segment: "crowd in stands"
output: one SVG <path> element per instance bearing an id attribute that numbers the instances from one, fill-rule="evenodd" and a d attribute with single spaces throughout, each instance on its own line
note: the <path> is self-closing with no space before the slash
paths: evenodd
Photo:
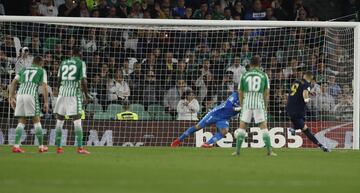
<path id="1" fill-rule="evenodd" d="M 58 93 L 56 85 L 58 68 L 62 60 L 71 56 L 71 48 L 80 47 L 83 52 L 83 58 L 86 64 L 90 92 L 94 99 L 92 103 L 101 105 L 104 110 L 111 104 L 141 104 L 147 112 L 152 104 L 164 106 L 164 113 L 169 114 L 172 120 L 196 120 L 213 107 L 225 100 L 230 93 L 237 89 L 241 76 L 248 68 L 252 57 L 257 53 L 262 59 L 262 68 L 269 76 L 271 83 L 271 94 L 269 111 L 274 120 L 284 120 L 287 94 L 291 89 L 291 82 L 300 77 L 305 70 L 312 70 L 316 80 L 313 84 L 313 95 L 309 108 L 309 116 L 318 119 L 331 115 L 329 119 L 350 120 L 352 113 L 352 44 L 349 44 L 348 35 L 315 28 L 224 29 L 194 30 L 184 31 L 173 29 L 160 30 L 152 29 L 129 29 L 98 27 L 90 27 L 32 24 L 0 23 L 0 89 L 1 116 L 8 117 L 7 102 L 7 87 L 14 74 L 24 67 L 31 65 L 33 56 L 41 55 L 45 60 L 45 68 L 48 74 L 50 96 L 53 107 Z M 170 1 L 166 0 L 158 1 L 144 0 L 140 1 L 110 0 L 101 0 L 96 4 L 92 1 L 46 0 L 44 1 L 33 1 L 31 15 L 99 17 L 168 18 L 221 19 L 317 20 L 302 4 L 302 0 L 296 0 L 293 7 L 285 7 L 285 1 L 278 0 L 270 1 L 251 0 L 233 1 Z M 327 37 L 327 43 L 321 41 Z"/>
<path id="2" fill-rule="evenodd" d="M 42 16 L 80 17 L 96 17 L 119 18 L 149 18 L 172 19 L 193 19 L 234 20 L 294 20 L 298 21 L 313 20 L 319 20 L 313 13 L 313 10 L 303 4 L 303 0 L 29 0 L 25 5 L 28 9 L 24 9 L 21 15 Z M 0 6 L 0 14 L 6 14 L 4 6 Z"/>

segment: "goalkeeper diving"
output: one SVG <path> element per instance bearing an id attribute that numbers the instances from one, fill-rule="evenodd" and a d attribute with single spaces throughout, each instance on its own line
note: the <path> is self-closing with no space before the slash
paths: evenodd
<path id="1" fill-rule="evenodd" d="M 227 99 L 226 101 L 215 107 L 202 118 L 196 125 L 189 128 L 179 137 L 171 143 L 171 147 L 176 147 L 182 143 L 188 136 L 208 126 L 215 125 L 217 129 L 217 131 L 212 138 L 202 145 L 203 148 L 209 148 L 213 147 L 216 142 L 220 140 L 228 133 L 229 127 L 229 120 L 238 114 L 241 108 L 240 107 L 238 92 L 234 91 Z"/>

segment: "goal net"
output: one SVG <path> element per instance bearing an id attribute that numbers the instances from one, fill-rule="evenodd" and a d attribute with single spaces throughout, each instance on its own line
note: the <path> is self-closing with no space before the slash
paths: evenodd
<path id="1" fill-rule="evenodd" d="M 84 104 L 83 124 L 85 145 L 94 146 L 167 146 L 177 137 L 214 107 L 224 101 L 231 92 L 236 91 L 241 74 L 248 70 L 251 59 L 256 55 L 260 55 L 262 68 L 269 76 L 271 88 L 270 102 L 268 110 L 268 120 L 273 146 L 294 148 L 305 147 L 315 147 L 299 132 L 292 136 L 288 129 L 291 125 L 286 115 L 285 107 L 288 94 L 292 92 L 292 81 L 302 78 L 304 71 L 312 71 L 316 80 L 312 84 L 312 99 L 307 108 L 306 122 L 319 140 L 331 148 L 352 148 L 357 128 L 353 126 L 354 100 L 354 28 L 333 26 L 325 27 L 288 26 L 273 21 L 274 26 L 242 22 L 237 25 L 214 25 L 215 21 L 182 21 L 182 25 L 174 25 L 175 20 L 160 21 L 156 20 L 100 19 L 91 21 L 78 18 L 66 19 L 17 18 L 13 20 L 8 18 L 0 21 L 0 57 L 1 69 L 0 144 L 14 144 L 16 121 L 7 100 L 9 84 L 19 70 L 25 66 L 31 65 L 34 56 L 42 56 L 45 60 L 44 67 L 47 71 L 50 102 L 50 110 L 48 114 L 43 112 L 41 119 L 45 135 L 45 140 L 50 146 L 55 144 L 55 118 L 53 111 L 58 94 L 57 81 L 57 74 L 60 63 L 71 56 L 73 47 L 80 47 L 87 69 L 88 87 L 93 98 L 88 104 Z M 183 146 L 198 146 L 211 137 L 216 128 L 210 126 L 185 141 Z M 262 147 L 263 143 L 256 125 L 250 125 L 244 147 Z M 232 147 L 234 142 L 232 133 L 239 126 L 238 117 L 234 117 L 230 122 L 230 134 L 216 144 L 221 147 Z M 65 145 L 74 145 L 75 140 L 72 121 L 68 120 L 64 127 L 62 142 Z M 37 145 L 33 127 L 29 120 L 22 138 L 22 144 Z M 126 120 L 136 118 L 132 113 L 136 113 L 138 120 Z"/>

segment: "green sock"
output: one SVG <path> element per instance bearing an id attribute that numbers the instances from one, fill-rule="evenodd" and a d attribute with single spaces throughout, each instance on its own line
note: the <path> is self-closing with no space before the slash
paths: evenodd
<path id="1" fill-rule="evenodd" d="M 77 146 L 79 147 L 82 147 L 83 145 L 83 133 L 82 128 L 75 128 L 75 133 L 77 142 Z"/>
<path id="2" fill-rule="evenodd" d="M 62 136 L 62 129 L 60 128 L 56 128 L 56 133 L 55 142 L 56 146 L 60 148 L 62 146 L 61 142 Z"/>
<path id="3" fill-rule="evenodd" d="M 236 153 L 239 154 L 240 154 L 240 150 L 242 146 L 242 144 L 245 138 L 245 134 L 246 133 L 242 132 L 238 135 L 236 142 Z"/>
<path id="4" fill-rule="evenodd" d="M 25 127 L 25 125 L 21 123 L 18 123 L 17 127 L 15 131 L 16 132 L 15 139 L 15 145 L 20 145 L 20 140 Z"/>
<path id="5" fill-rule="evenodd" d="M 271 145 L 270 138 L 268 131 L 267 130 L 263 132 L 262 137 L 266 147 L 270 153 L 271 149 Z"/>

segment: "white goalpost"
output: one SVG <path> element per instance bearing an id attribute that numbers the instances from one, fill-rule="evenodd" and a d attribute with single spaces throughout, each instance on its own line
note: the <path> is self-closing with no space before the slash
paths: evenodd
<path id="1" fill-rule="evenodd" d="M 270 76 L 271 92 L 268 116 L 273 147 L 304 148 L 315 148 L 300 132 L 293 137 L 288 130 L 291 125 L 285 112 L 286 96 L 291 91 L 290 84 L 296 79 L 300 79 L 305 71 L 312 71 L 316 80 L 313 85 L 311 102 L 308 106 L 306 118 L 308 124 L 317 138 L 331 148 L 348 149 L 359 149 L 360 103 L 360 24 L 355 22 L 264 21 L 191 20 L 135 19 L 34 17 L 12 16 L 0 16 L 0 82 L 1 86 L 0 109 L 0 144 L 9 145 L 14 143 L 14 129 L 17 121 L 7 101 L 8 86 L 18 69 L 31 63 L 32 57 L 39 55 L 44 58 L 49 81 L 51 107 L 56 99 L 58 91 L 55 84 L 58 67 L 61 61 L 71 56 L 72 47 L 81 47 L 87 68 L 87 77 L 93 100 L 84 106 L 84 136 L 85 145 L 92 146 L 169 146 L 171 142 L 213 107 L 225 100 L 232 91 L 236 91 L 240 75 L 246 70 L 253 55 L 261 55 L 263 70 Z M 46 144 L 55 145 L 55 115 L 51 112 L 41 116 L 45 135 Z M 247 131 L 247 137 L 243 147 L 263 147 L 262 139 L 258 135 L 259 129 L 253 124 Z M 215 130 L 211 127 L 185 140 L 184 145 L 191 147 L 199 146 L 204 140 L 209 138 Z M 230 124 L 230 133 L 216 144 L 221 147 L 233 147 L 235 142 L 232 133 L 238 126 L 238 119 L 234 118 Z M 72 123 L 68 121 L 64 128 L 62 143 L 66 145 L 74 145 L 75 139 L 73 132 Z M 37 144 L 32 127 L 28 124 L 22 139 L 23 144 L 33 145 Z M 121 120 L 119 113 L 130 111 L 138 114 L 138 120 Z M 28 48 L 28 53 L 23 52 L 24 47 Z"/>

